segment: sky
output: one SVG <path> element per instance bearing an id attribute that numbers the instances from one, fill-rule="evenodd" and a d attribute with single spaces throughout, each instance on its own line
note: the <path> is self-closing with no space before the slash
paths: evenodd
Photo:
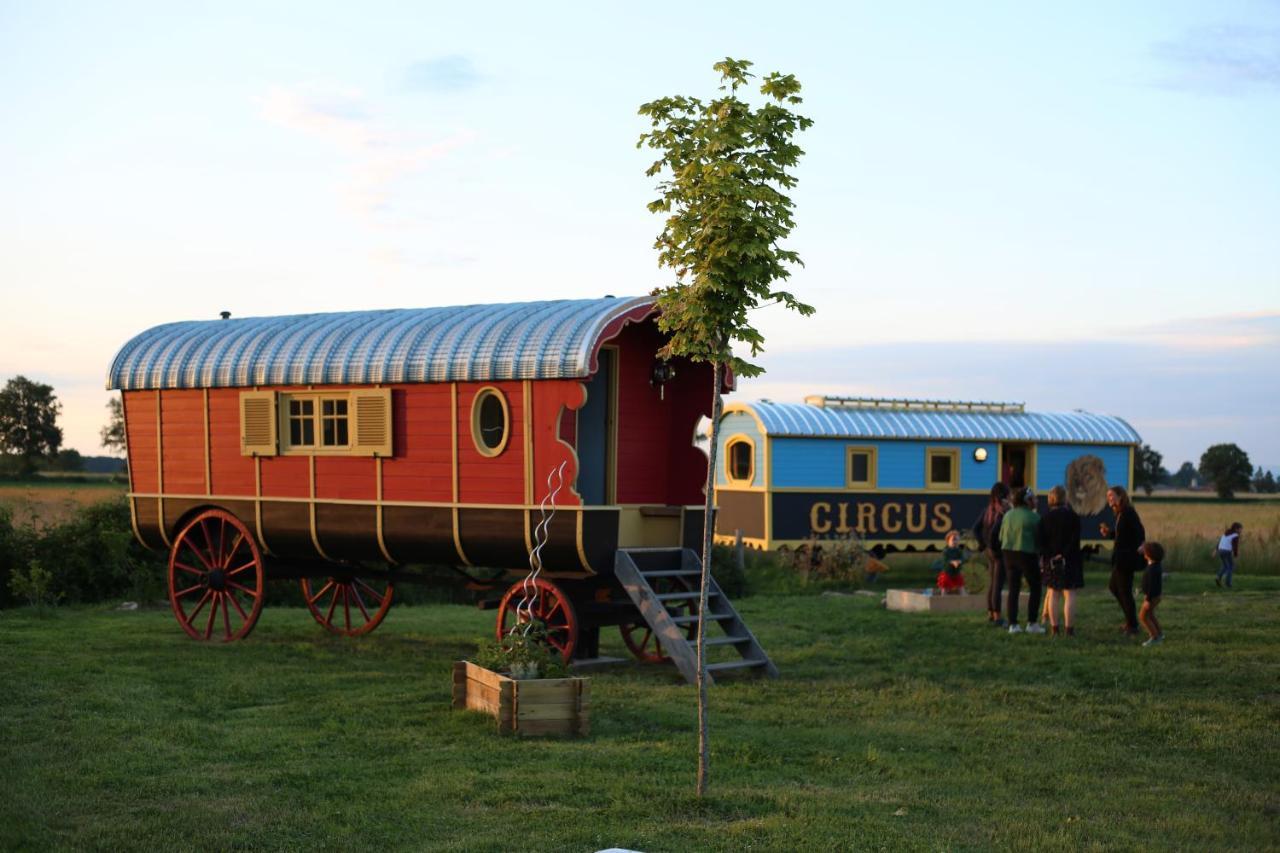
<path id="1" fill-rule="evenodd" d="M 727 55 L 799 77 L 812 127 L 803 136 L 792 247 L 804 260 L 786 286 L 818 311 L 807 319 L 770 307 L 754 315 L 766 339 L 765 376 L 742 384 L 739 397 L 797 401 L 812 393 L 1018 401 L 1043 412 L 1082 409 L 1122 416 L 1175 467 L 1216 442 L 1238 442 L 1258 465 L 1280 465 L 1280 0 L 1075 2 L 607 3 L 80 3 L 0 1 L 0 380 L 20 374 L 52 385 L 63 405 L 64 445 L 93 455 L 106 414 L 105 372 L 118 347 L 142 329 L 173 320 L 325 311 L 641 294 L 672 282 L 652 247 L 662 223 L 644 207 L 656 194 L 636 137 L 646 129 L 637 106 L 665 94 L 715 95 L 714 62 Z"/>

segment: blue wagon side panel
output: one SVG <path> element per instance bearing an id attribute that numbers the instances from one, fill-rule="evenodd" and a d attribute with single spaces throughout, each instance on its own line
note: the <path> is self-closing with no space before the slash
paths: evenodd
<path id="1" fill-rule="evenodd" d="M 960 457 L 960 491 L 986 491 L 999 477 L 996 443 L 940 441 L 774 438 L 771 447 L 771 485 L 776 488 L 840 489 L 846 488 L 846 447 L 869 447 L 875 449 L 877 459 L 876 490 L 925 490 L 926 449 L 957 449 Z M 987 462 L 976 462 L 973 452 L 980 447 L 987 449 Z"/>
<path id="2" fill-rule="evenodd" d="M 1126 446 L 1068 445 L 1041 444 L 1037 448 L 1036 473 L 1036 490 L 1043 493 L 1056 485 L 1068 483 L 1067 468 L 1075 460 L 1083 456 L 1091 455 L 1100 459 L 1104 467 L 1104 475 L 1108 484 L 1119 484 L 1129 488 L 1129 464 L 1130 448 Z"/>

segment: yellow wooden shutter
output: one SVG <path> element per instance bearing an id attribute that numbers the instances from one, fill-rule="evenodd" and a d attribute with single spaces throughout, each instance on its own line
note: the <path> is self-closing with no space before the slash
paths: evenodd
<path id="1" fill-rule="evenodd" d="M 360 390 L 351 392 L 352 406 L 354 413 L 354 433 L 351 452 L 358 455 L 373 455 L 383 457 L 391 457 L 393 450 L 391 392 L 389 388 Z"/>
<path id="2" fill-rule="evenodd" d="M 243 455 L 272 456 L 277 454 L 277 428 L 276 395 L 275 391 L 249 391 L 240 393 L 240 402 L 241 451 Z"/>

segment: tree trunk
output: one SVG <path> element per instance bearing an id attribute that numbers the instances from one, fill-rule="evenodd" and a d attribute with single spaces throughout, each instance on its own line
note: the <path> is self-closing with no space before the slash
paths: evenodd
<path id="1" fill-rule="evenodd" d="M 717 451 L 720 417 L 722 408 L 721 387 L 721 364 L 712 361 L 713 375 L 713 402 L 708 452 L 708 469 L 705 493 L 703 545 L 698 613 L 697 660 L 698 725 L 699 729 L 698 746 L 699 750 L 696 793 L 700 799 L 705 793 L 709 775 L 709 749 L 705 642 L 705 614 L 707 610 L 707 590 L 709 584 L 713 537 Z"/>

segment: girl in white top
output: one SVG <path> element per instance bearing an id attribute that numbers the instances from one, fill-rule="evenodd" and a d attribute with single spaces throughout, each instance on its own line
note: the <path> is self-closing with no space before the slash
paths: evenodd
<path id="1" fill-rule="evenodd" d="M 1226 588 L 1231 588 L 1235 561 L 1239 554 L 1239 543 L 1243 527 L 1241 523 L 1235 522 L 1225 530 L 1218 543 L 1217 553 L 1222 565 L 1215 579 L 1215 583 L 1222 588 L 1224 579 Z"/>

